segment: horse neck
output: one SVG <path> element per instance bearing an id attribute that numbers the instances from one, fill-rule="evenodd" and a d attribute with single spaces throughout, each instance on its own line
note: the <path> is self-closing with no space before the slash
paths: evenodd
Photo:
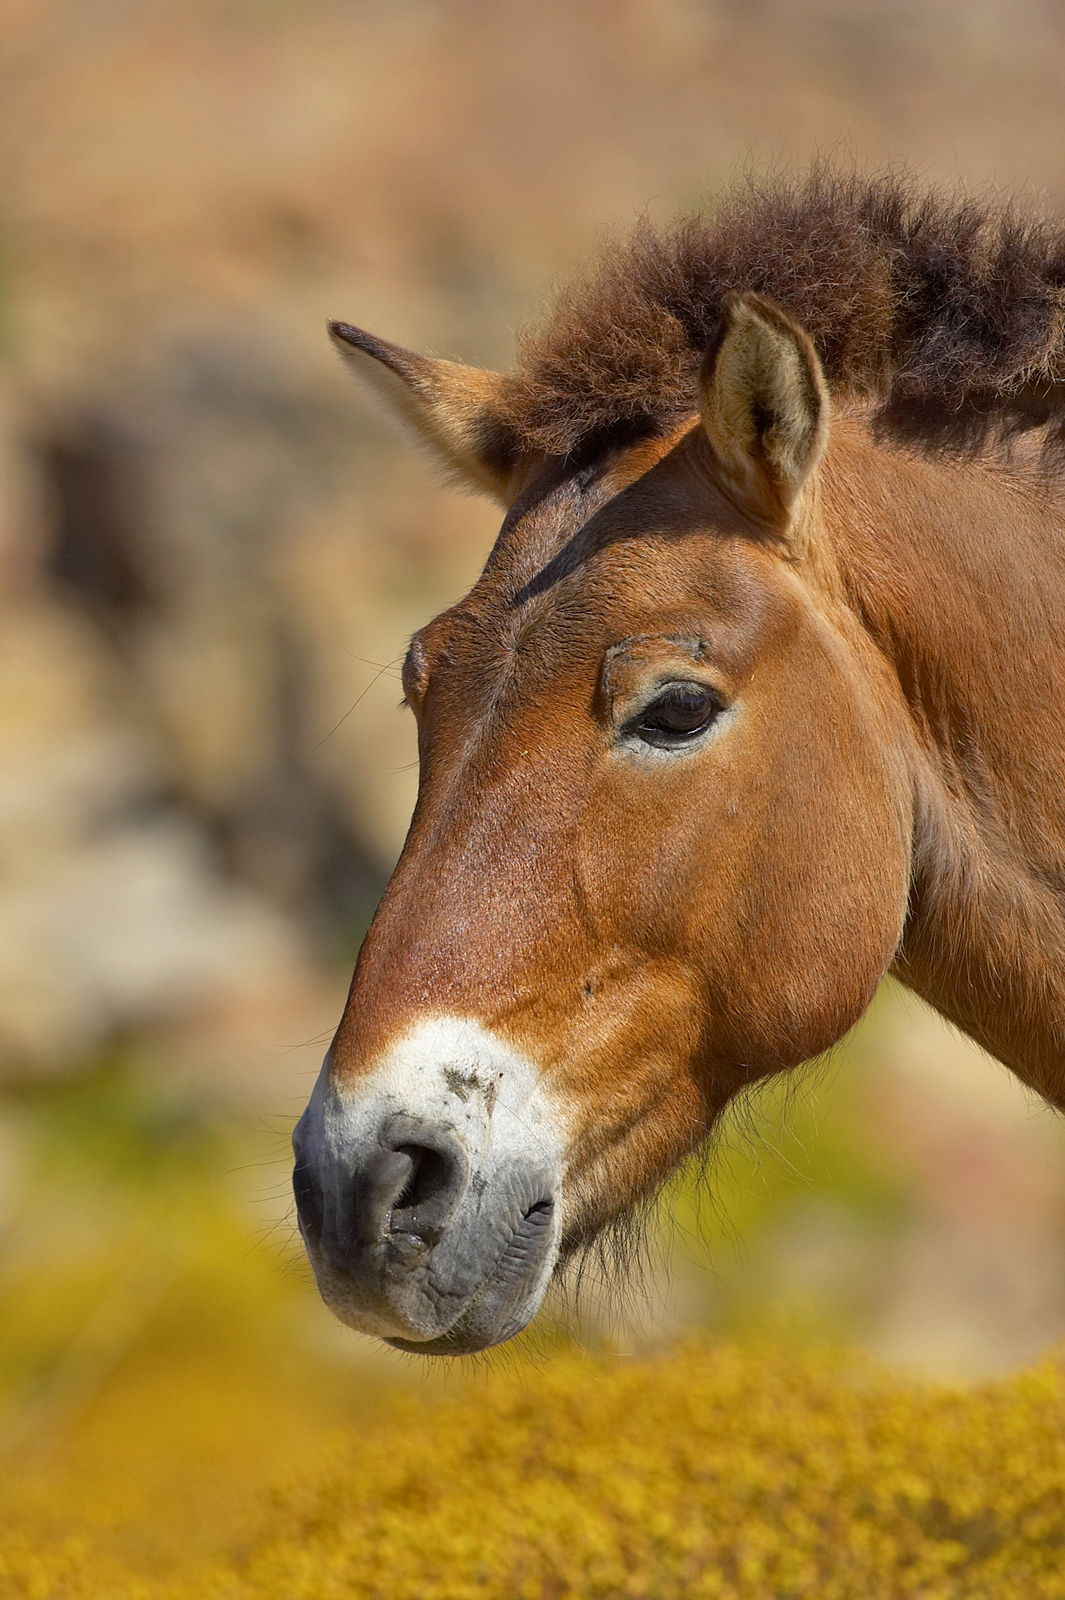
<path id="1" fill-rule="evenodd" d="M 1044 478 L 977 463 L 945 463 L 878 447 L 845 427 L 826 469 L 826 502 L 849 603 L 890 665 L 904 704 L 915 791 L 914 850 L 910 910 L 894 969 L 901 979 L 1053 1102 L 1065 1109 L 1065 510 L 1059 488 Z"/>

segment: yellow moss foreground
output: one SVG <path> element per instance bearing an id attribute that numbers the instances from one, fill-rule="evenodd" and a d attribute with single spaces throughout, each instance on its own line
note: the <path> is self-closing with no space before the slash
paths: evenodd
<path id="1" fill-rule="evenodd" d="M 942 1597 L 1031 1600 L 1065 1596 L 1065 1385 L 1058 1363 L 968 1392 L 908 1385 L 850 1358 L 698 1346 L 653 1361 L 625 1364 L 561 1355 L 536 1368 L 478 1376 L 446 1400 L 398 1394 L 369 1437 L 349 1438 L 299 1481 L 277 1492 L 230 1561 L 154 1584 L 93 1563 L 83 1547 L 9 1551 L 0 1564 L 0 1593 L 39 1600 L 151 1595 L 186 1600 L 464 1600 L 468 1597 L 673 1600 L 726 1597 L 730 1600 L 937 1600 Z"/>
<path id="2" fill-rule="evenodd" d="M 219 1577 L 219 1594 L 275 1599 L 463 1600 L 467 1597 L 612 1597 L 884 1600 L 971 1596 L 1032 1599 L 1065 1595 L 1065 1387 L 1057 1364 L 971 1393 L 908 1386 L 860 1367 L 842 1370 L 838 1359 L 691 1347 L 665 1359 L 621 1368 L 563 1357 L 542 1370 L 486 1381 L 462 1398 L 421 1412 L 408 1401 L 384 1432 L 347 1448 L 303 1489 L 281 1497 L 242 1574 Z"/>

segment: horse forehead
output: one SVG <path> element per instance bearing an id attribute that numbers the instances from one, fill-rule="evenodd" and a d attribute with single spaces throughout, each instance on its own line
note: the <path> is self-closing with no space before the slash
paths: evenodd
<path id="1" fill-rule="evenodd" d="M 550 464 L 525 487 L 507 512 L 484 572 L 516 594 L 561 554 L 584 530 L 598 527 L 603 521 L 602 513 L 620 518 L 630 535 L 638 530 L 631 517 L 631 491 L 638 486 L 655 486 L 650 494 L 644 494 L 641 510 L 644 515 L 664 508 L 669 499 L 670 482 L 684 455 L 676 447 L 694 434 L 693 426 L 688 422 L 671 433 L 610 450 L 580 469 L 558 461 Z"/>
<path id="2" fill-rule="evenodd" d="M 537 674 L 545 664 L 555 671 L 565 664 L 596 663 L 610 647 L 632 636 L 657 630 L 657 625 L 683 616 L 686 627 L 726 628 L 730 635 L 754 635 L 767 613 L 776 611 L 787 598 L 774 578 L 773 564 L 756 547 L 719 536 L 712 528 L 675 537 L 667 527 L 648 525 L 645 531 L 603 543 L 538 593 L 516 596 L 509 584 L 496 584 L 480 606 L 476 629 L 494 641 L 493 664 L 520 677 Z"/>
<path id="3" fill-rule="evenodd" d="M 445 663 L 454 694 L 474 694 L 477 686 L 495 705 L 511 691 L 560 685 L 574 673 L 586 676 L 612 644 L 647 630 L 656 617 L 681 610 L 745 630 L 764 610 L 774 583 L 747 541 L 735 539 L 736 526 L 717 527 L 714 495 L 696 492 L 682 452 L 674 452 L 673 441 L 655 441 L 655 450 L 635 449 L 599 470 L 546 481 L 523 495 L 508 514 L 481 578 L 468 595 L 422 631 L 421 640 Z"/>

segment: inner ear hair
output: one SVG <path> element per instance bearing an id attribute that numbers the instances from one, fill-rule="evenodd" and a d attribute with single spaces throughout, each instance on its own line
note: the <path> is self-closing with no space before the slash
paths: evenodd
<path id="1" fill-rule="evenodd" d="M 402 426 L 452 482 L 487 493 L 505 505 L 510 504 L 510 486 L 521 454 L 517 439 L 503 421 L 499 404 L 502 376 L 492 371 L 412 352 L 344 322 L 331 322 L 328 326 L 331 339 L 344 362 L 383 411 Z"/>
<path id="2" fill-rule="evenodd" d="M 756 294 L 743 294 L 725 301 L 719 333 L 705 356 L 700 379 L 700 407 L 705 431 L 733 492 L 754 519 L 775 524 L 788 519 L 826 444 L 830 411 L 828 391 L 818 357 L 807 332 L 776 304 Z"/>

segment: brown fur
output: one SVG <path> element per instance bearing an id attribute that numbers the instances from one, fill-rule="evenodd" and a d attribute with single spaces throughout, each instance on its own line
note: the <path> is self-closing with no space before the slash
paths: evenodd
<path id="1" fill-rule="evenodd" d="M 750 181 L 730 190 L 709 214 L 695 214 L 660 232 L 643 221 L 628 240 L 609 242 L 592 268 L 563 292 L 545 324 L 520 339 L 518 369 L 503 385 L 500 415 L 528 447 L 561 457 L 580 452 L 599 439 L 665 433 L 697 409 L 697 381 L 704 353 L 714 341 L 727 296 L 752 291 L 771 298 L 803 325 L 815 345 L 832 392 L 859 391 L 875 401 L 878 430 L 931 448 L 976 449 L 995 436 L 1046 424 L 1065 425 L 1065 228 L 1023 215 L 1012 205 L 935 194 L 906 177 L 844 175 L 822 165 L 803 181 Z"/>

